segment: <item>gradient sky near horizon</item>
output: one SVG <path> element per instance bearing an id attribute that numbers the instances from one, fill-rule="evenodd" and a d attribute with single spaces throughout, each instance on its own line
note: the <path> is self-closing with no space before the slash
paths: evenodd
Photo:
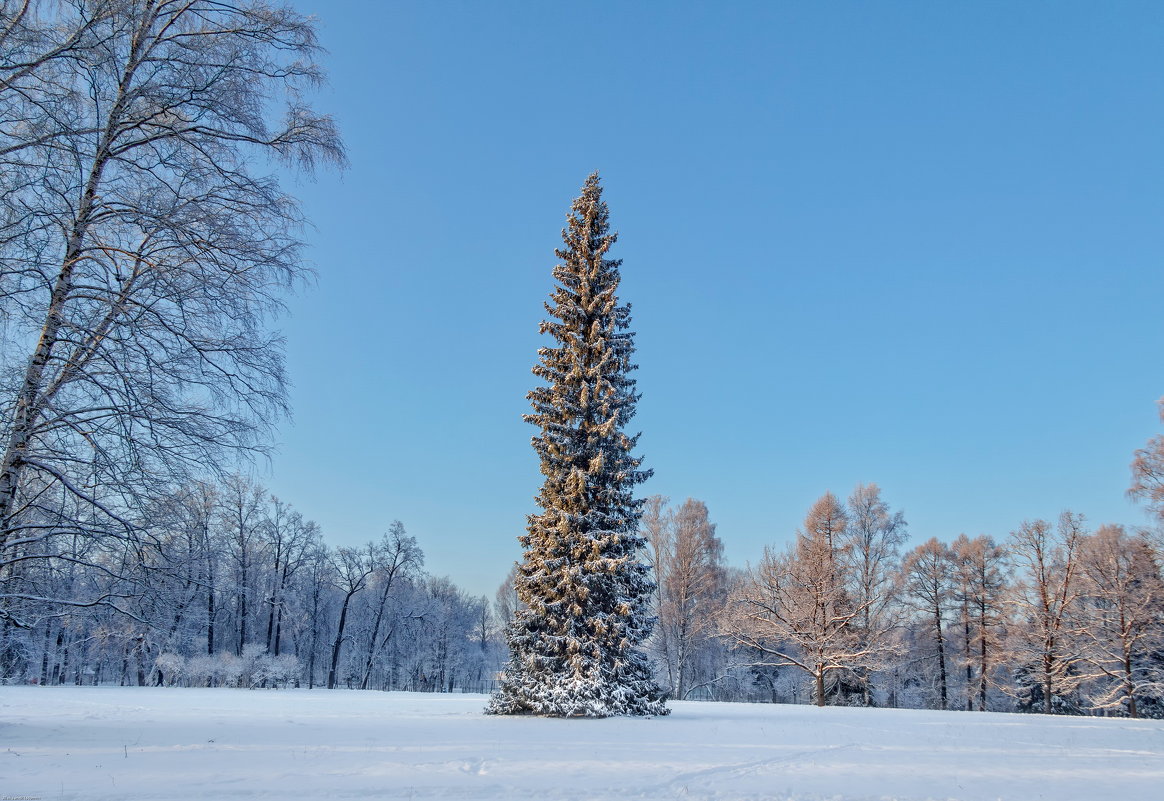
<path id="1" fill-rule="evenodd" d="M 633 305 L 642 400 L 633 426 L 654 476 L 641 492 L 706 500 L 732 564 L 742 565 L 792 537 L 810 504 L 827 490 L 846 496 L 858 482 L 877 482 L 891 507 L 904 510 L 914 541 L 985 533 L 1002 539 L 1025 518 L 1053 517 L 1067 507 L 1098 523 L 1144 524 L 1147 516 L 1124 496 L 1133 451 L 1163 429 L 1154 401 L 1164 394 L 1164 5 L 1157 2 L 821 2 L 297 2 L 297 8 L 319 16 L 329 83 L 312 101 L 339 119 L 349 149 L 350 169 L 293 185 L 315 227 L 307 233 L 319 280 L 293 299 L 285 320 L 295 420 L 279 428 L 280 451 L 263 478 L 275 493 L 321 524 L 330 543 L 352 544 L 376 537 L 396 518 L 421 542 L 429 568 L 475 594 L 492 594 L 513 560 L 540 478 L 524 414 L 560 228 L 587 173 L 600 169 L 623 264 L 622 298 Z"/>

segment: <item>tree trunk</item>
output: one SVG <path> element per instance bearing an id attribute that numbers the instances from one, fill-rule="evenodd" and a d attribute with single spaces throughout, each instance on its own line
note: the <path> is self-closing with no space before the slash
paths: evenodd
<path id="1" fill-rule="evenodd" d="M 85 237 L 88 232 L 104 170 L 109 160 L 109 149 L 124 103 L 124 89 L 133 73 L 130 69 L 123 78 L 122 88 L 112 106 L 87 178 L 67 241 L 60 271 L 55 279 L 40 336 L 27 366 L 13 415 L 9 437 L 0 467 L 0 554 L 7 544 L 8 526 L 28 451 L 39 417 L 53 393 L 45 394 L 44 372 L 60 336 L 60 331 L 65 322 L 64 309 L 73 285 L 74 268 L 82 256 Z M 71 367 L 67 366 L 54 385 L 57 389 L 69 380 Z"/>
<path id="2" fill-rule="evenodd" d="M 1046 715 L 1053 714 L 1052 694 L 1053 688 L 1053 660 L 1049 648 L 1043 658 L 1044 711 Z"/>
<path id="3" fill-rule="evenodd" d="M 274 653 L 274 632 L 276 611 L 278 600 L 276 595 L 273 595 L 268 599 L 269 609 L 268 621 L 265 640 L 267 647 L 269 653 Z"/>
<path id="4" fill-rule="evenodd" d="M 1129 717 L 1134 718 L 1139 718 L 1134 692 L 1133 669 L 1131 655 L 1130 651 L 1125 648 L 1124 659 L 1124 674 L 1125 694 L 1129 705 L 1127 705 Z"/>
<path id="5" fill-rule="evenodd" d="M 973 661 L 971 657 L 971 649 L 972 651 L 970 621 L 968 604 L 964 600 L 962 610 L 964 629 L 964 651 L 966 662 L 965 673 L 966 689 L 965 687 L 966 699 L 966 711 L 973 711 L 973 699 L 974 691 L 972 677 L 972 667 Z"/>
<path id="6" fill-rule="evenodd" d="M 274 640 L 274 648 L 273 652 L 275 656 L 280 655 L 281 639 L 282 604 L 281 603 L 276 612 L 276 618 Z"/>
<path id="7" fill-rule="evenodd" d="M 985 598 L 979 604 L 979 645 L 980 649 L 979 678 L 979 711 L 985 711 L 986 707 L 987 681 L 987 627 Z"/>
<path id="8" fill-rule="evenodd" d="M 239 629 L 237 651 L 237 656 L 242 657 L 246 638 L 247 628 L 247 612 L 248 590 L 247 586 L 248 576 L 248 567 L 245 555 L 240 565 L 241 575 L 239 602 L 240 609 L 239 618 Z"/>
<path id="9" fill-rule="evenodd" d="M 63 626 L 58 626 L 57 635 L 55 643 L 55 656 L 50 682 L 53 686 L 62 683 L 60 655 L 62 652 L 64 640 L 64 631 Z"/>
<path id="10" fill-rule="evenodd" d="M 272 648 L 272 653 L 276 656 L 280 655 L 281 623 L 285 593 L 289 578 L 288 573 L 288 566 L 285 561 L 279 575 L 279 580 L 274 604 L 272 611 L 274 630 Z M 271 642 L 272 636 L 269 626 L 268 633 L 268 641 Z"/>
<path id="11" fill-rule="evenodd" d="M 49 661 L 51 638 L 51 619 L 45 622 L 45 632 L 43 641 L 40 680 L 41 686 L 46 686 L 49 682 Z"/>
<path id="12" fill-rule="evenodd" d="M 312 583 L 312 591 L 311 596 L 312 606 L 310 619 L 311 623 L 311 633 L 310 648 L 308 660 L 308 689 L 314 689 L 315 670 L 319 640 L 320 597 L 321 587 L 317 577 Z"/>
<path id="13" fill-rule="evenodd" d="M 63 647 L 60 648 L 61 658 L 56 684 L 61 685 L 66 684 L 70 661 L 70 647 L 72 643 L 71 638 L 67 636 L 63 638 Z M 59 637 L 58 645 L 61 641 Z"/>
<path id="14" fill-rule="evenodd" d="M 935 624 L 937 651 L 939 668 L 940 696 L 940 707 L 943 711 L 948 708 L 947 673 L 942 629 L 941 622 L 941 614 L 939 609 L 935 609 Z"/>
<path id="15" fill-rule="evenodd" d="M 391 582 L 387 581 L 378 606 L 369 643 L 369 648 L 360 687 L 363 691 L 367 689 L 371 674 L 377 649 L 377 641 L 390 588 Z"/>
<path id="16" fill-rule="evenodd" d="M 215 639 L 215 592 L 213 560 L 208 541 L 207 546 L 207 573 L 208 577 L 207 586 L 207 655 L 211 657 L 214 653 Z"/>
<path id="17" fill-rule="evenodd" d="M 345 598 L 342 606 L 335 640 L 333 646 L 327 685 L 327 689 L 334 689 L 336 685 L 336 676 L 339 658 L 341 650 L 348 609 L 353 593 L 349 593 Z"/>
<path id="18" fill-rule="evenodd" d="M 308 689 L 313 689 L 315 672 L 316 654 L 318 643 L 317 631 L 313 623 L 313 629 L 312 633 L 311 646 L 308 663 Z"/>

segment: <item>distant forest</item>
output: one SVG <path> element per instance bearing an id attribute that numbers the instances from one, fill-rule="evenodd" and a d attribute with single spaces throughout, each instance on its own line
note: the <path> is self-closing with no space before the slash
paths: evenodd
<path id="1" fill-rule="evenodd" d="M 1065 512 L 1057 521 L 1028 520 L 1004 541 L 961 536 L 951 544 L 932 539 L 909 550 L 903 516 L 890 510 L 876 485 L 862 485 L 844 501 L 827 493 L 812 506 L 789 548 L 769 551 L 750 571 L 729 567 L 706 505 L 692 498 L 674 507 L 658 495 L 649 499 L 641 528 L 649 544 L 643 556 L 654 568 L 656 625 L 647 645 L 660 685 L 674 698 L 1161 717 L 1164 713 L 1164 591 L 1154 538 L 1111 525 L 1091 530 L 1080 515 Z M 135 540 L 109 549 L 70 532 L 44 540 L 58 551 L 54 557 L 31 560 L 6 579 L 6 612 L 0 644 L 0 667 L 7 682 L 252 687 L 325 687 L 446 692 L 489 692 L 506 655 L 504 630 L 518 605 L 511 572 L 492 599 L 468 596 L 449 580 L 424 573 L 422 548 L 398 522 L 381 538 L 358 548 L 328 546 L 316 525 L 245 477 L 232 477 L 218 483 L 196 483 L 156 505 Z"/>

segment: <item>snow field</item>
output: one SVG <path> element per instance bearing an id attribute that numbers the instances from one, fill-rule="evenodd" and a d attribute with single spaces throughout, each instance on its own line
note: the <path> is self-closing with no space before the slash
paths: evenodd
<path id="1" fill-rule="evenodd" d="M 218 689 L 0 687 L 0 797 L 109 800 L 210 799 L 594 799 L 760 799 L 775 801 L 993 801 L 997 799 L 1065 801 L 1154 801 L 1164 797 L 1164 722 L 996 714 L 677 702 L 669 718 L 576 720 L 483 716 L 484 696 L 313 690 L 250 691 Z"/>

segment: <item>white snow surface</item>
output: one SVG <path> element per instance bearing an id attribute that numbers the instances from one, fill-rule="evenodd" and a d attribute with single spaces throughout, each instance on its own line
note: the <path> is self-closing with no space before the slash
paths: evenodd
<path id="1" fill-rule="evenodd" d="M 677 702 L 670 717 L 647 719 L 563 719 L 483 716 L 484 696 L 345 691 L 39 687 L 0 687 L 0 797 L 48 799 L 533 799 L 762 799 L 776 801 L 939 801 L 1164 799 L 1164 722 L 1006 714 Z"/>

